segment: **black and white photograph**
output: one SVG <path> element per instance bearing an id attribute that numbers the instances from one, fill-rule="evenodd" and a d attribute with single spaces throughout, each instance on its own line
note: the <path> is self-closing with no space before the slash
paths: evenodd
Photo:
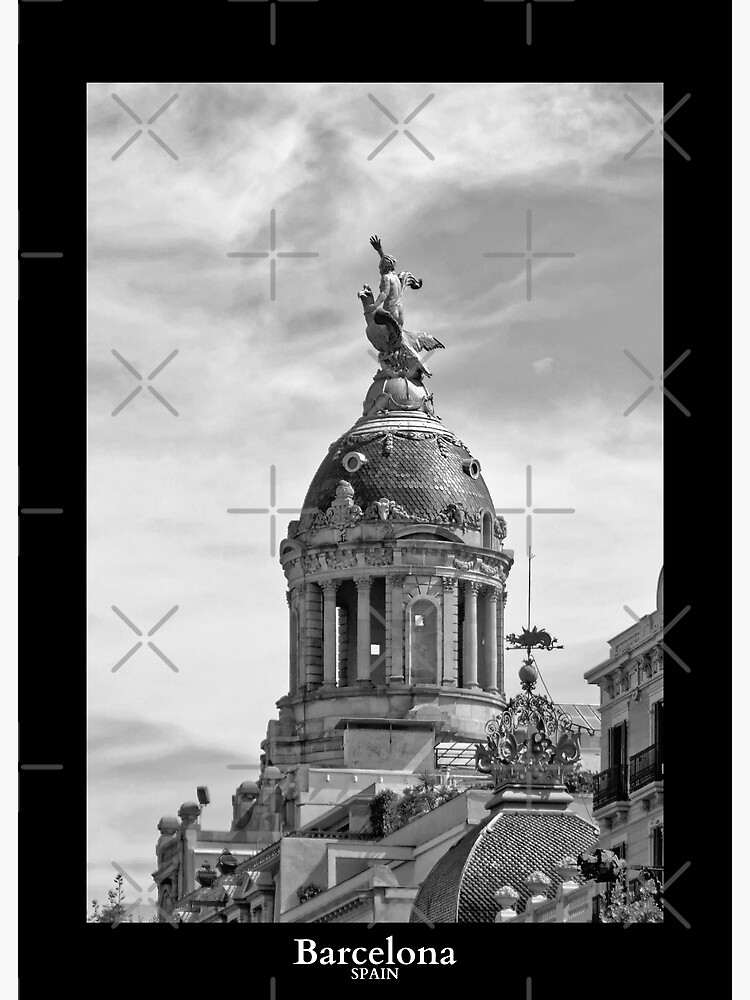
<path id="1" fill-rule="evenodd" d="M 89 83 L 86 90 L 87 306 L 87 923 L 394 924 L 663 923 L 670 884 L 683 875 L 664 842 L 664 675 L 691 669 L 667 634 L 690 610 L 664 613 L 663 419 L 692 416 L 673 379 L 692 352 L 664 352 L 664 159 L 690 162 L 692 151 L 669 134 L 691 95 L 667 107 L 662 83 Z M 347 964 L 346 978 L 397 979 L 402 965 L 453 964 L 451 948 L 416 948 L 404 937 L 373 959 L 316 945 L 314 929 L 300 929 L 296 965 Z"/>
<path id="2" fill-rule="evenodd" d="M 2 232 L 17 232 L 17 271 L 4 287 L 17 332 L 4 355 L 18 377 L 1 399 L 19 443 L 2 483 L 17 496 L 18 522 L 6 535 L 8 657 L 17 660 L 4 733 L 18 742 L 17 830 L 2 841 L 18 870 L 5 911 L 19 963 L 4 962 L 6 992 L 30 1000 L 64 989 L 109 997 L 251 992 L 263 1000 L 369 991 L 546 1000 L 566 992 L 674 998 L 745 996 L 743 743 L 745 564 L 745 233 L 748 219 L 742 123 L 745 10 L 580 0 L 401 0 L 131 0 L 125 7 L 84 0 L 21 0 L 0 12 L 11 133 Z"/>

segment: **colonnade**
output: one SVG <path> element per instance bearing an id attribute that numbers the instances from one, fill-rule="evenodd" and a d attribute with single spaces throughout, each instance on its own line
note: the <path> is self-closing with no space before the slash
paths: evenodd
<path id="1" fill-rule="evenodd" d="M 503 656 L 502 652 L 504 592 L 498 584 L 444 577 L 440 601 L 442 634 L 437 636 L 440 652 L 441 676 L 435 678 L 435 683 L 460 686 L 465 689 L 479 689 L 494 693 L 503 689 Z M 346 580 L 324 580 L 319 583 L 309 582 L 288 596 L 291 617 L 290 690 L 319 686 L 334 687 L 341 681 L 337 676 L 341 639 L 337 632 L 337 590 Z M 407 576 L 389 573 L 385 578 L 386 614 L 389 626 L 386 682 L 390 685 L 409 684 L 407 647 L 409 640 L 404 588 Z M 371 683 L 371 649 L 373 609 L 371 598 L 375 576 L 352 577 L 356 590 L 356 654 L 348 660 L 352 675 L 346 679 L 346 685 Z M 463 595 L 463 624 L 459 634 L 459 588 Z"/>

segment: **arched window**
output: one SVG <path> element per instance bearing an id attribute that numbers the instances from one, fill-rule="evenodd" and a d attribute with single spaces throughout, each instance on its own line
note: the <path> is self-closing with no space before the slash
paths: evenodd
<path id="1" fill-rule="evenodd" d="M 482 518 L 482 546 L 489 549 L 493 547 L 493 520 L 492 515 L 489 511 L 485 511 Z"/>
<path id="2" fill-rule="evenodd" d="M 294 693 L 297 688 L 304 682 L 304 678 L 299 678 L 299 631 L 298 614 L 295 608 L 290 609 L 289 624 L 290 627 L 289 636 L 290 676 L 290 692 Z"/>
<path id="3" fill-rule="evenodd" d="M 410 604 L 407 611 L 408 619 L 407 626 L 408 684 L 438 684 L 438 608 L 432 601 L 420 598 Z"/>

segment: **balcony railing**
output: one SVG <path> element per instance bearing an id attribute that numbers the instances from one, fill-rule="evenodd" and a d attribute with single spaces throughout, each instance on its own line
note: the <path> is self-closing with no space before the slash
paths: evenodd
<path id="1" fill-rule="evenodd" d="M 653 745 L 630 757 L 630 790 L 637 790 L 652 782 L 663 780 L 663 764 L 660 746 Z"/>
<path id="2" fill-rule="evenodd" d="M 594 776 L 594 789 L 593 806 L 597 809 L 616 801 L 623 801 L 628 799 L 626 765 L 616 765 Z"/>

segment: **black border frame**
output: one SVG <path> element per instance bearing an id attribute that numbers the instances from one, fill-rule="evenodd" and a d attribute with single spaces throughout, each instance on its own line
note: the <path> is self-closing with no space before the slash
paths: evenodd
<path id="1" fill-rule="evenodd" d="M 19 819 L 26 858 L 21 867 L 22 988 L 26 996 L 85 981 L 115 998 L 140 991 L 256 989 L 265 997 L 269 977 L 277 977 L 280 1000 L 302 986 L 333 990 L 350 983 L 348 969 L 307 966 L 303 983 L 292 963 L 294 936 L 313 936 L 319 944 L 379 946 L 388 932 L 403 946 L 452 946 L 458 965 L 407 970 L 388 989 L 404 991 L 429 983 L 463 991 L 490 988 L 525 1000 L 529 975 L 538 998 L 560 988 L 602 990 L 611 996 L 661 991 L 700 981 L 709 923 L 720 926 L 732 877 L 704 870 L 707 851 L 727 852 L 724 792 L 731 788 L 729 740 L 722 710 L 716 723 L 697 706 L 710 696 L 695 640 L 701 620 L 726 626 L 720 552 L 705 550 L 700 529 L 711 489 L 721 493 L 724 463 L 716 457 L 729 416 L 723 381 L 723 288 L 709 264 L 722 259 L 723 214 L 709 195 L 724 190 L 728 71 L 716 72 L 716 57 L 729 39 L 729 8 L 702 9 L 675 2 L 576 0 L 566 3 L 536 3 L 533 45 L 525 45 L 523 3 L 470 1 L 445 6 L 419 0 L 392 5 L 365 0 L 280 1 L 275 45 L 267 36 L 269 15 L 261 2 L 145 0 L 108 4 L 83 0 L 21 0 L 19 23 L 20 97 L 20 491 L 19 508 L 62 508 L 57 515 L 20 514 L 20 756 L 22 764 L 59 764 L 61 770 L 20 770 Z M 199 936 L 201 951 L 194 955 L 188 924 L 175 931 L 165 925 L 110 935 L 111 928 L 84 924 L 86 845 L 85 669 L 86 297 L 86 83 L 105 80 L 374 81 L 391 78 L 401 81 L 663 82 L 665 110 L 689 93 L 692 97 L 669 122 L 669 134 L 691 155 L 689 162 L 665 144 L 664 360 L 667 367 L 688 348 L 692 355 L 669 376 L 668 387 L 691 413 L 689 418 L 664 398 L 666 563 L 665 622 L 692 606 L 670 633 L 669 645 L 692 667 L 688 674 L 666 657 L 670 701 L 669 846 L 667 877 L 690 861 L 690 868 L 667 890 L 667 900 L 692 926 L 688 929 L 668 912 L 664 927 L 539 927 L 534 933 L 486 925 L 386 925 L 376 928 L 316 925 L 313 932 L 287 925 L 258 926 L 254 936 Z M 710 968 L 714 984 L 730 964 L 713 937 Z M 703 749 L 705 726 L 719 724 L 719 755 Z M 697 315 L 710 316 L 711 332 L 694 336 Z M 32 259 L 23 253 L 61 252 L 60 258 Z M 398 35 L 395 49 L 385 44 L 394 25 Z M 719 652 L 715 671 L 729 671 Z"/>

